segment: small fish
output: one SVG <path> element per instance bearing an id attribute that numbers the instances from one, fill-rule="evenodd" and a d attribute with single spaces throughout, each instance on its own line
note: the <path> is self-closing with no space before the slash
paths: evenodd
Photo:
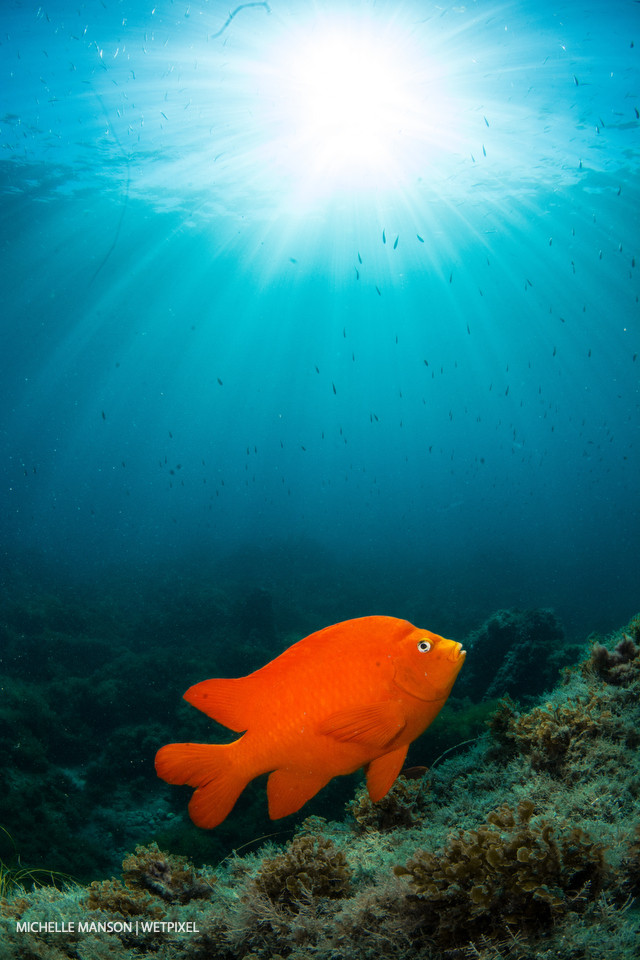
<path id="1" fill-rule="evenodd" d="M 429 726 L 447 699 L 466 656 L 460 644 L 392 617 L 371 616 L 335 624 L 300 640 L 256 672 L 239 679 L 208 679 L 189 688 L 183 698 L 214 720 L 244 735 L 230 744 L 174 743 L 162 747 L 155 756 L 156 773 L 169 783 L 195 787 L 188 810 L 195 825 L 212 829 L 226 818 L 250 780 L 268 772 L 267 794 L 270 819 L 278 819 L 296 812 L 334 777 L 351 773 L 365 766 L 369 796 L 375 803 L 387 794 L 401 770 L 410 744 Z"/>
<path id="2" fill-rule="evenodd" d="M 420 241 L 418 242 L 424 243 L 424 239 L 421 235 L 417 234 L 416 233 L 417 239 Z"/>
<path id="3" fill-rule="evenodd" d="M 384 229 L 383 228 L 382 235 L 382 240 L 383 244 L 386 244 L 386 234 Z"/>
<path id="4" fill-rule="evenodd" d="M 394 242 L 393 247 L 394 250 L 396 250 L 398 245 L 399 237 L 399 235 L 397 235 Z"/>
<path id="5" fill-rule="evenodd" d="M 362 260 L 360 252 L 358 251 L 357 255 L 358 257 L 358 261 L 362 266 Z"/>

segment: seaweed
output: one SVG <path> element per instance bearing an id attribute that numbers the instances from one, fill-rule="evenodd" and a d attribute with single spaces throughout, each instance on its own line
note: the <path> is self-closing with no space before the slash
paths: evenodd
<path id="1" fill-rule="evenodd" d="M 585 672 L 594 674 L 608 683 L 617 686 L 628 686 L 640 678 L 640 648 L 629 635 L 625 632 L 613 650 L 609 650 L 604 646 L 596 642 L 592 647 L 590 656 L 583 666 Z M 632 631 L 637 634 L 637 630 Z"/>
<path id="2" fill-rule="evenodd" d="M 580 911 L 586 899 L 595 897 L 601 889 L 606 869 L 603 844 L 593 840 L 580 828 L 533 819 L 534 805 L 531 800 L 520 801 L 515 811 L 506 803 L 490 814 L 485 824 L 474 830 L 462 831 L 439 853 L 421 849 L 403 866 L 395 866 L 395 874 L 409 877 L 418 918 L 421 937 L 434 941 L 442 949 L 458 946 L 481 936 L 501 939 L 513 929 L 530 934 L 547 927 L 569 911 Z"/>
<path id="3" fill-rule="evenodd" d="M 636 823 L 633 836 L 628 845 L 621 864 L 622 881 L 621 886 L 621 891 L 632 898 L 638 898 L 640 895 L 640 823 Z"/>
<path id="4" fill-rule="evenodd" d="M 110 914 L 116 914 L 126 918 L 140 916 L 161 919 L 166 915 L 166 911 L 154 896 L 145 891 L 129 887 L 114 877 L 108 880 L 94 881 L 89 885 L 85 902 L 88 910 L 98 910 Z"/>
<path id="5" fill-rule="evenodd" d="M 354 820 L 358 830 L 365 832 L 385 832 L 401 827 L 414 826 L 422 821 L 426 812 L 426 799 L 428 792 L 428 786 L 424 776 L 414 779 L 401 773 L 386 796 L 376 802 L 372 802 L 365 786 L 358 789 L 353 800 L 348 802 L 346 806 L 347 814 Z M 425 776 L 427 771 L 424 767 Z"/>
<path id="6" fill-rule="evenodd" d="M 300 904 L 323 898 L 335 899 L 350 896 L 353 872 L 343 851 L 329 838 L 318 835 L 303 835 L 295 838 L 287 844 L 283 852 L 272 858 L 264 858 L 254 880 L 255 890 L 274 904 L 282 905 L 291 912 L 299 912 Z"/>
<path id="7" fill-rule="evenodd" d="M 211 837 L 182 824 L 152 795 L 129 811 L 133 781 L 139 791 L 141 773 L 132 765 L 122 794 L 116 794 L 126 764 L 106 774 L 112 814 L 109 829 L 97 832 L 98 807 L 75 832 L 83 845 L 88 835 L 103 843 L 102 863 L 110 861 L 135 826 L 144 836 L 156 826 L 155 841 L 117 858 L 113 877 L 84 886 L 53 888 L 54 878 L 42 878 L 48 885 L 22 889 L 10 872 L 0 904 L 0 941 L 7 960 L 154 960 L 305 960 L 392 958 L 402 960 L 607 960 L 611 955 L 629 960 L 637 955 L 640 840 L 637 805 L 640 794 L 640 703 L 637 673 L 640 617 L 622 631 L 586 647 L 585 662 L 566 672 L 562 683 L 536 703 L 522 706 L 506 697 L 489 720 L 489 730 L 467 750 L 444 754 L 430 767 L 404 770 L 387 796 L 374 805 L 361 787 L 340 823 L 308 816 L 291 841 L 275 847 L 269 832 L 264 847 L 249 854 L 243 841 L 262 832 L 248 803 L 242 824 L 247 832 L 232 854 L 224 832 Z M 109 727 L 96 767 L 72 778 L 71 804 L 88 791 L 100 803 L 100 764 L 144 747 L 161 721 Z M 10 765 L 11 803 L 32 802 L 28 782 L 49 783 L 50 766 L 45 749 L 22 766 Z M 451 727 L 467 732 L 493 708 L 487 699 L 479 705 L 463 701 L 448 708 Z M 76 921 L 76 933 L 18 932 L 17 920 Z M 137 928 L 136 920 L 193 921 L 197 931 L 187 934 Z M 50 687 L 28 731 L 41 742 L 48 718 Z M 121 682 L 112 671 L 99 695 L 133 689 L 131 676 Z M 93 667 L 72 691 L 71 714 L 92 683 Z M 113 925 L 114 933 L 80 933 L 79 920 Z M 0 850 L 0 858 L 11 867 L 19 859 Z M 218 862 L 216 868 L 193 866 L 204 861 Z M 49 829 L 41 806 L 34 809 Z M 128 820 L 119 833 L 119 817 Z"/>
<path id="8" fill-rule="evenodd" d="M 606 732 L 615 733 L 611 711 L 604 707 L 602 700 L 595 693 L 585 698 L 568 699 L 563 703 L 556 705 L 550 702 L 521 715 L 511 698 L 505 698 L 488 724 L 497 744 L 497 751 L 506 750 L 508 756 L 518 752 L 529 756 L 533 769 L 547 771 L 559 776 L 565 776 L 572 762 L 589 750 L 589 743 Z"/>
<path id="9" fill-rule="evenodd" d="M 164 916 L 166 912 L 161 902 L 185 904 L 194 899 L 205 899 L 210 897 L 216 878 L 197 871 L 185 857 L 166 853 L 160 850 L 155 842 L 147 846 L 137 845 L 134 853 L 125 857 L 122 864 L 122 882 L 114 878 L 102 881 L 93 881 L 88 888 L 87 907 L 128 916 L 145 914 L 157 918 Z"/>

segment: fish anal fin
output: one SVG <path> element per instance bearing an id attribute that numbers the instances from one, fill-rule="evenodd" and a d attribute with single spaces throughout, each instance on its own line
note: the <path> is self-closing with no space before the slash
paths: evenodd
<path id="1" fill-rule="evenodd" d="M 289 815 L 297 811 L 321 789 L 326 785 L 331 777 L 323 773 L 313 772 L 302 772 L 287 768 L 280 768 L 270 774 L 267 784 L 267 790 L 269 813 L 270 819 L 275 820 Z"/>
<path id="2" fill-rule="evenodd" d="M 255 691 L 249 677 L 234 679 L 211 679 L 200 682 L 190 687 L 183 696 L 186 701 L 219 723 L 237 732 L 246 731 L 255 715 Z"/>
<path id="3" fill-rule="evenodd" d="M 210 829 L 222 822 L 230 812 L 249 779 L 241 768 L 234 763 L 233 755 L 236 743 L 220 745 L 189 743 L 173 743 L 162 747 L 156 754 L 155 765 L 157 775 L 171 784 L 187 784 L 196 788 L 189 805 L 189 812 L 192 820 L 197 826 Z"/>
<path id="4" fill-rule="evenodd" d="M 408 748 L 408 745 L 376 758 L 367 765 L 366 772 L 368 793 L 372 801 L 378 801 L 386 795 L 395 781 L 404 763 Z"/>
<path id="5" fill-rule="evenodd" d="M 340 742 L 355 742 L 383 748 L 389 745 L 405 727 L 404 710 L 399 702 L 389 700 L 341 710 L 330 715 L 318 726 L 319 733 L 329 736 Z"/>

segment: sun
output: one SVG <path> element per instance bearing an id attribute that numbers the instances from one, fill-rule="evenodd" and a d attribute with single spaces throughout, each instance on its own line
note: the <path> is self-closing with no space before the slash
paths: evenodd
<path id="1" fill-rule="evenodd" d="M 367 171 L 389 166 L 400 137 L 409 93 L 406 79 L 383 45 L 374 38 L 349 35 L 333 30 L 320 38 L 316 38 L 298 53 L 291 64 L 292 85 L 296 92 L 295 107 L 298 112 L 297 136 L 300 148 L 306 150 L 318 173 L 336 174 L 342 169 Z"/>
<path id="2" fill-rule="evenodd" d="M 369 17 L 334 15 L 329 22 L 318 18 L 304 33 L 287 35 L 287 43 L 275 55 L 268 80 L 274 127 L 280 131 L 279 151 L 291 168 L 291 178 L 312 193 L 346 188 L 356 190 L 401 183 L 422 169 L 431 156 L 441 155 L 451 148 L 455 119 L 447 96 L 444 72 L 434 57 L 425 57 L 424 48 L 417 44 L 408 27 Z"/>

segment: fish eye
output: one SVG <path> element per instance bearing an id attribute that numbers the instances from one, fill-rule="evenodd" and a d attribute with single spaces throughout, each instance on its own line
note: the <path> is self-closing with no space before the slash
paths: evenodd
<path id="1" fill-rule="evenodd" d="M 424 653 L 430 651 L 432 645 L 425 638 L 417 643 L 417 648 L 419 652 Z"/>

